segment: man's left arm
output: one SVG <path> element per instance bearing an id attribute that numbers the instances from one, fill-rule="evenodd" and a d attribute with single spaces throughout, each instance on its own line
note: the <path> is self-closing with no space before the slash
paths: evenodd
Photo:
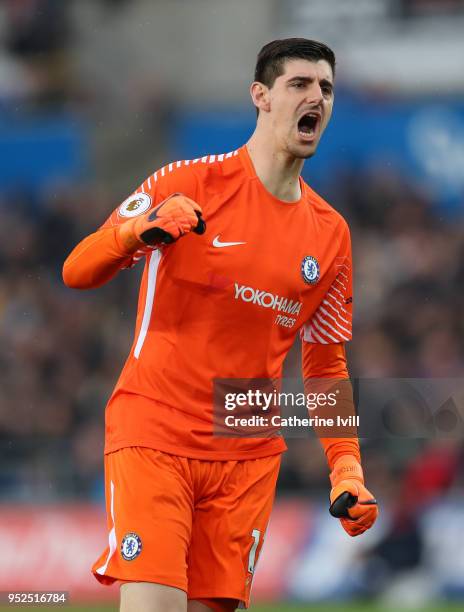
<path id="1" fill-rule="evenodd" d="M 356 415 L 351 384 L 347 367 L 345 344 L 352 336 L 352 263 L 350 234 L 348 227 L 344 221 L 338 253 L 335 259 L 333 281 L 321 303 L 302 330 L 302 368 L 306 394 L 317 391 L 331 392 L 336 400 L 336 414 L 341 418 L 339 423 L 336 418 L 331 432 L 325 427 L 314 427 L 324 449 L 330 470 L 330 479 L 332 487 L 330 495 L 331 514 L 340 518 L 343 527 L 349 535 L 354 536 L 361 534 L 372 526 L 378 516 L 378 508 L 374 496 L 365 488 L 356 423 Z M 319 416 L 324 416 L 324 407 L 318 410 Z"/>
<path id="2" fill-rule="evenodd" d="M 327 427 L 314 427 L 325 453 L 330 471 L 330 479 L 332 487 L 330 494 L 331 514 L 339 518 L 344 529 L 351 536 L 360 535 L 374 524 L 378 514 L 378 507 L 374 497 L 365 486 L 357 431 L 353 417 L 356 413 L 353 400 L 353 395 L 346 364 L 344 343 L 324 344 L 311 343 L 302 340 L 302 367 L 306 393 L 322 392 L 326 395 L 336 393 L 336 414 L 350 424 L 346 426 L 334 425 L 332 436 L 327 435 Z M 324 415 L 324 407 L 318 411 L 320 417 Z"/>

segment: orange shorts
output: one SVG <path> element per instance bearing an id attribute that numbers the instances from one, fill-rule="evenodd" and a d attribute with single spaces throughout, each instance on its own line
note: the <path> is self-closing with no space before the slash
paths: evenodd
<path id="1" fill-rule="evenodd" d="M 91 569 L 96 577 L 102 584 L 110 584 L 117 580 L 156 582 L 185 590 L 189 599 L 229 598 L 239 600 L 248 606 L 251 583 L 271 511 L 280 463 L 280 455 L 241 461 L 211 461 L 185 458 L 142 447 L 127 447 L 105 456 L 105 472 L 109 541 L 109 545 Z"/>

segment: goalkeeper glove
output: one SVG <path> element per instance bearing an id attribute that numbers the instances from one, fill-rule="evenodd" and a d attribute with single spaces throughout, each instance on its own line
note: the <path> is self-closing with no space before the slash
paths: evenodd
<path id="1" fill-rule="evenodd" d="M 339 518 L 344 529 L 352 537 L 362 534 L 373 525 L 378 515 L 378 507 L 377 502 L 373 495 L 365 488 L 362 467 L 352 455 L 343 455 L 336 462 L 330 477 L 332 487 L 330 495 L 331 506 L 329 510 L 333 517 Z"/>
<path id="2" fill-rule="evenodd" d="M 135 217 L 119 226 L 119 236 L 126 251 L 132 252 L 144 245 L 151 245 L 168 244 L 173 242 L 183 235 L 193 230 L 196 234 L 203 234 L 207 228 L 202 216 L 201 206 L 189 198 L 179 193 L 175 193 L 167 198 L 153 209 L 141 216 Z"/>

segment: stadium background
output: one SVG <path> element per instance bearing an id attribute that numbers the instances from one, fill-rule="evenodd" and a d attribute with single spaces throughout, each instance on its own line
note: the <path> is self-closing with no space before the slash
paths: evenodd
<path id="1" fill-rule="evenodd" d="M 346 216 L 352 228 L 356 274 L 355 340 L 350 348 L 351 374 L 369 378 L 460 378 L 463 370 L 463 308 L 464 82 L 462 78 L 464 7 L 460 0 L 4 0 L 0 6 L 0 543 L 0 590 L 65 590 L 87 610 L 100 599 L 115 601 L 116 591 L 99 588 L 87 569 L 106 540 L 102 493 L 103 408 L 131 343 L 139 271 L 123 273 L 102 290 L 80 293 L 63 287 L 60 267 L 69 250 L 100 223 L 150 172 L 170 161 L 230 150 L 245 142 L 255 121 L 247 93 L 257 50 L 269 39 L 294 35 L 321 39 L 335 48 L 338 60 L 335 114 L 316 157 L 306 165 L 304 178 Z M 319 610 L 341 601 L 348 606 L 425 609 L 434 602 L 442 610 L 461 605 L 464 598 L 464 459 L 462 435 L 416 435 L 414 421 L 405 435 L 389 436 L 383 430 L 363 441 L 363 455 L 369 486 L 379 498 L 383 514 L 374 530 L 359 540 L 349 540 L 327 513 L 328 474 L 322 453 L 313 439 L 292 439 L 282 471 L 277 502 L 254 587 L 255 602 L 301 601 Z M 296 344 L 286 363 L 287 376 L 299 376 L 299 350 Z"/>

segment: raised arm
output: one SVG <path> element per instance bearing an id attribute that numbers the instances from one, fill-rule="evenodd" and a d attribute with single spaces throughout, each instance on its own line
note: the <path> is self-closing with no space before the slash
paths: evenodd
<path id="1" fill-rule="evenodd" d="M 126 251 L 119 237 L 119 227 L 113 227 L 98 230 L 85 238 L 76 246 L 64 262 L 63 271 L 63 281 L 68 287 L 78 289 L 89 289 L 98 287 L 109 281 L 118 273 L 120 269 L 130 267 L 134 259 L 134 252 Z"/>
<path id="2" fill-rule="evenodd" d="M 121 269 L 131 267 L 151 250 L 171 243 L 191 231 L 202 234 L 205 230 L 205 224 L 201 216 L 201 208 L 196 202 L 182 193 L 176 192 L 180 188 L 190 191 L 192 180 L 187 174 L 165 172 L 162 168 L 159 179 L 156 173 L 118 207 L 110 216 L 100 229 L 83 239 L 73 250 L 63 264 L 63 281 L 69 287 L 80 289 L 88 289 L 101 286 L 114 277 Z"/>

